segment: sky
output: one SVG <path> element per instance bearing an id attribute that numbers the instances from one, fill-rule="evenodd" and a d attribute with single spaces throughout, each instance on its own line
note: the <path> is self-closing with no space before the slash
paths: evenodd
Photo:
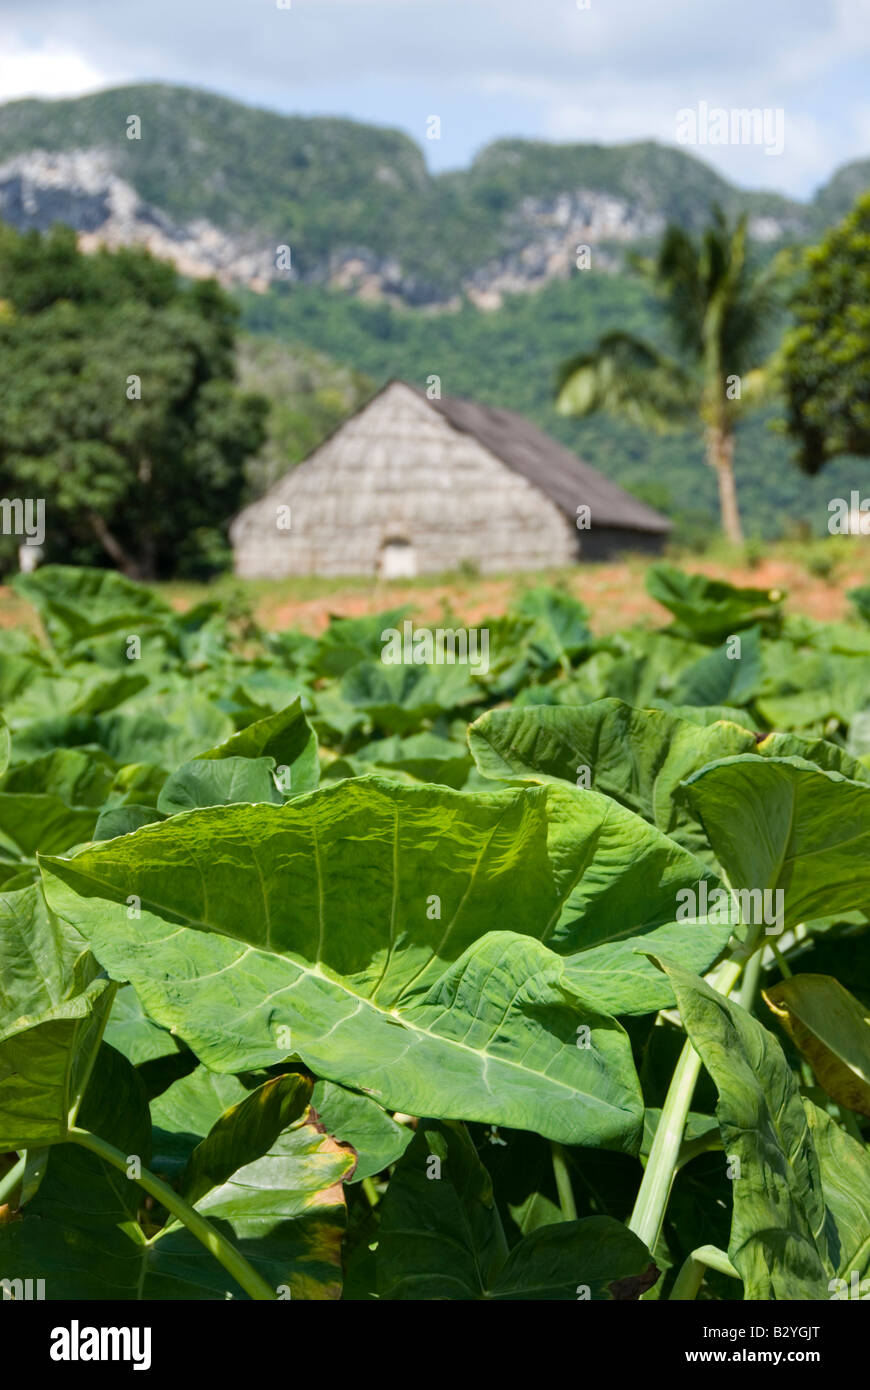
<path id="1" fill-rule="evenodd" d="M 651 138 L 676 145 L 679 113 L 690 110 L 704 126 L 702 110 L 756 108 L 769 112 L 770 132 L 781 118 L 783 138 L 691 148 L 742 187 L 767 188 L 805 199 L 842 163 L 870 154 L 870 0 L 617 0 L 0 0 L 0 102 L 27 96 L 61 97 L 149 79 L 198 86 L 284 113 L 339 115 L 404 130 L 421 144 L 432 170 L 464 167 L 485 144 L 504 135 L 565 142 L 609 144 Z M 431 116 L 440 117 L 440 139 L 427 139 Z"/>

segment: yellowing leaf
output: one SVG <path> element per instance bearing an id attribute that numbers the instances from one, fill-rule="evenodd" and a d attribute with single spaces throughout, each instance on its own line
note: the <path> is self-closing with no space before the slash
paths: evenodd
<path id="1" fill-rule="evenodd" d="M 786 980 L 763 993 L 765 999 L 798 1049 L 812 1066 L 820 1085 L 839 1104 L 870 1117 L 870 1019 L 860 1002 L 832 976 L 806 973 Z"/>

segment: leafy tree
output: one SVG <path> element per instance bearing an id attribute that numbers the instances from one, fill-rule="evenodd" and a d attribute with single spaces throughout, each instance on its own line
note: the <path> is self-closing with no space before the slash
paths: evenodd
<path id="1" fill-rule="evenodd" d="M 806 473 L 816 475 L 832 457 L 847 453 L 870 457 L 870 194 L 864 194 L 844 221 L 830 230 L 819 245 L 805 251 L 803 258 L 804 279 L 790 301 L 796 322 L 783 341 L 779 362 L 786 405 L 786 428 L 798 445 L 797 464 Z"/>
<path id="2" fill-rule="evenodd" d="M 700 418 L 706 431 L 706 458 L 717 476 L 722 527 L 731 541 L 743 540 L 733 468 L 735 426 L 744 409 L 758 403 L 765 382 L 758 365 L 758 349 L 772 301 L 772 269 L 755 270 L 749 262 L 746 215 L 730 227 L 722 210 L 714 206 L 710 224 L 698 241 L 677 225 L 668 226 L 655 261 L 635 261 L 660 294 L 679 356 L 671 357 L 627 332 L 613 332 L 600 339 L 595 349 L 566 361 L 558 373 L 556 405 L 561 414 L 583 416 L 602 410 L 649 428 L 668 431 Z"/>
<path id="3" fill-rule="evenodd" d="M 0 480 L 2 494 L 46 498 L 46 548 L 51 559 L 86 559 L 103 551 L 126 574 L 140 578 L 173 572 L 199 545 L 213 546 L 214 530 L 236 509 L 243 492 L 245 459 L 263 443 L 266 402 L 257 395 L 240 393 L 234 382 L 235 306 L 212 280 L 184 287 L 173 268 L 136 249 L 85 256 L 76 249 L 74 233 L 59 228 L 45 237 L 3 231 L 0 241 L 0 300 L 7 306 L 0 320 Z"/>

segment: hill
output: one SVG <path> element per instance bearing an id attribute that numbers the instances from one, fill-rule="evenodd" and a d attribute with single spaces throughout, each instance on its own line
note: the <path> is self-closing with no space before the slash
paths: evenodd
<path id="1" fill-rule="evenodd" d="M 691 227 L 702 224 L 711 201 L 750 215 L 755 236 L 772 242 L 805 237 L 842 211 L 870 168 L 860 162 L 838 172 L 810 205 L 769 193 L 741 191 L 685 149 L 644 142 L 619 146 L 563 145 L 516 139 L 500 140 L 482 150 L 467 170 L 431 175 L 420 147 L 405 133 L 338 118 L 289 116 L 249 107 L 210 92 L 161 84 L 114 88 L 76 99 L 15 101 L 0 107 L 0 217 L 20 228 L 66 221 L 88 239 L 115 244 L 141 240 L 191 274 L 218 273 L 223 280 L 264 288 L 272 279 L 321 284 L 418 306 L 456 306 L 463 292 L 485 307 L 495 307 L 505 294 L 570 276 L 578 243 L 600 247 L 599 267 L 618 266 L 620 248 L 655 237 L 670 218 Z M 129 117 L 139 117 L 140 139 L 128 139 Z M 275 264 L 279 246 L 289 247 L 289 267 Z"/>

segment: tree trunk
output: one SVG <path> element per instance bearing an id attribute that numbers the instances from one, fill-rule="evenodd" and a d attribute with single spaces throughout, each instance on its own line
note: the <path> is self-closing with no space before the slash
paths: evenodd
<path id="1" fill-rule="evenodd" d="M 109 529 L 102 517 L 97 512 L 88 512 L 88 519 L 96 537 L 123 574 L 132 579 L 142 578 L 139 564 L 132 556 L 128 555 L 117 539 Z"/>
<path id="2" fill-rule="evenodd" d="M 721 522 L 724 533 L 730 542 L 742 545 L 743 535 L 738 506 L 736 487 L 733 469 L 734 435 L 722 426 L 711 426 L 707 431 L 707 461 L 717 474 Z"/>

